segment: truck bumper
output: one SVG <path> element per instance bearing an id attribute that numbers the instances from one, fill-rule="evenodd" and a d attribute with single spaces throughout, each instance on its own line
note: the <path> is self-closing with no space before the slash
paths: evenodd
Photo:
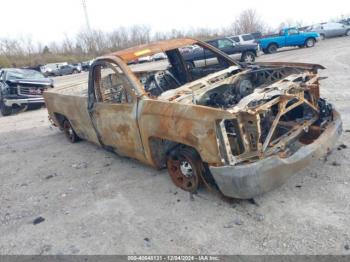
<path id="1" fill-rule="evenodd" d="M 269 191 L 281 185 L 291 176 L 307 166 L 314 160 L 326 155 L 332 149 L 342 132 L 342 122 L 339 113 L 334 110 L 334 118 L 333 122 L 329 123 L 325 131 L 311 144 L 303 146 L 292 155 L 286 158 L 281 158 L 276 155 L 258 161 L 250 164 L 245 164 L 234 166 L 210 167 L 210 170 L 220 190 L 223 194 L 229 197 L 243 199 L 249 199 Z"/>
<path id="2" fill-rule="evenodd" d="M 5 105 L 10 107 L 14 105 L 20 105 L 18 106 L 29 104 L 44 104 L 44 98 L 42 97 L 38 97 L 40 98 L 34 98 L 10 99 L 4 99 L 4 103 Z"/>

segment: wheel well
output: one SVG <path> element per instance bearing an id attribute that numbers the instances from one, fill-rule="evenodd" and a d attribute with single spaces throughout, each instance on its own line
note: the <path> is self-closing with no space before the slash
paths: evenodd
<path id="1" fill-rule="evenodd" d="M 200 155 L 196 149 L 192 147 L 178 142 L 160 138 L 156 137 L 150 137 L 149 140 L 149 145 L 152 159 L 155 164 L 158 168 L 162 168 L 166 167 L 166 163 L 167 157 L 171 151 L 175 149 L 176 148 L 183 146 L 185 147 L 189 147 L 193 149 L 197 152 L 198 155 Z"/>
<path id="2" fill-rule="evenodd" d="M 316 38 L 314 37 L 308 37 L 307 39 L 306 37 L 305 43 L 310 39 L 314 39 L 312 40 L 316 41 Z"/>
<path id="3" fill-rule="evenodd" d="M 252 54 L 256 55 L 256 50 L 246 50 L 242 52 L 242 55 L 248 53 L 254 53 Z"/>
<path id="4" fill-rule="evenodd" d="M 56 120 L 59 125 L 59 128 L 63 129 L 61 128 L 63 128 L 63 124 L 64 120 L 68 119 L 63 115 L 59 113 L 54 113 L 54 116 Z"/>
<path id="5" fill-rule="evenodd" d="M 251 50 L 246 50 L 242 52 L 240 61 L 243 62 L 244 62 L 244 56 L 248 53 L 252 53 L 255 58 L 257 55 L 255 51 Z"/>
<path id="6" fill-rule="evenodd" d="M 279 45 L 275 42 L 271 43 L 270 43 L 267 48 L 267 50 L 270 46 L 275 45 L 278 49 Z"/>

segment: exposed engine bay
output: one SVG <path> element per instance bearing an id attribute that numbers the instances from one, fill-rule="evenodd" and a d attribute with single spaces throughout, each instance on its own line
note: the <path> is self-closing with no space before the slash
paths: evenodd
<path id="1" fill-rule="evenodd" d="M 257 66 L 250 68 L 252 69 L 241 74 L 238 67 L 234 66 L 224 70 L 211 74 L 205 77 L 182 86 L 170 69 L 157 72 L 149 76 L 145 82 L 145 89 L 150 95 L 159 99 L 167 99 L 180 102 L 187 102 L 188 95 L 196 97 L 194 101 L 191 96 L 190 101 L 200 105 L 226 109 L 238 104 L 241 99 L 253 93 L 256 88 L 262 90 L 266 87 L 292 74 L 299 74 L 304 71 L 301 69 L 285 67 L 277 68 L 265 68 Z M 305 77 L 304 81 L 309 80 Z"/>
<path id="2" fill-rule="evenodd" d="M 295 136 L 299 138 L 299 143 L 310 143 L 320 135 L 323 127 L 332 117 L 332 106 L 319 96 L 318 77 L 316 72 L 299 67 L 271 67 L 253 66 L 248 70 L 242 72 L 239 67 L 234 66 L 210 75 L 179 87 L 180 83 L 169 70 L 155 74 L 147 87 L 152 91 L 152 83 L 154 89 L 151 93 L 159 99 L 183 103 L 189 103 L 226 110 L 233 114 L 233 120 L 224 120 L 220 123 L 218 128 L 222 129 L 222 144 L 230 144 L 230 151 L 226 152 L 227 162 L 236 163 L 251 159 L 270 155 L 283 151 L 287 154 L 291 154 L 294 150 L 292 146 L 286 151 L 286 145 L 296 141 L 290 138 Z M 294 142 L 294 148 L 298 147 Z"/>

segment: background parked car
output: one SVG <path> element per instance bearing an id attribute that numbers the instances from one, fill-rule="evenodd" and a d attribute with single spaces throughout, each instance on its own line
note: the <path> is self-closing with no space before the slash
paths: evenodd
<path id="1" fill-rule="evenodd" d="M 39 64 L 41 65 L 31 66 L 22 67 L 22 69 L 26 69 L 33 70 L 40 72 L 41 72 L 41 67 L 44 65 Z"/>
<path id="2" fill-rule="evenodd" d="M 236 42 L 230 38 L 217 38 L 219 39 L 210 40 L 206 42 L 219 49 L 227 54 L 231 56 L 236 54 L 240 54 L 240 61 L 245 62 L 254 62 L 255 58 L 258 54 L 258 45 L 254 43 L 252 44 L 241 44 Z"/>
<path id="3" fill-rule="evenodd" d="M 126 64 L 131 65 L 138 64 L 138 59 L 134 59 L 132 60 L 131 60 Z"/>
<path id="4" fill-rule="evenodd" d="M 152 56 L 146 56 L 138 58 L 138 63 L 152 62 L 153 60 Z"/>
<path id="5" fill-rule="evenodd" d="M 155 61 L 167 59 L 167 57 L 165 53 L 161 52 L 161 53 L 154 54 L 152 57 L 152 60 Z"/>
<path id="6" fill-rule="evenodd" d="M 75 64 L 70 64 L 77 69 L 79 73 L 82 72 L 82 64 L 80 63 L 73 63 Z"/>
<path id="7" fill-rule="evenodd" d="M 60 67 L 69 64 L 66 62 L 61 62 L 59 63 L 51 63 L 41 66 L 40 69 L 41 73 L 42 73 L 46 76 L 55 76 L 54 71 L 59 69 Z"/>
<path id="8" fill-rule="evenodd" d="M 193 52 L 199 49 L 202 49 L 198 46 L 185 46 L 187 47 L 183 47 L 179 48 L 179 49 L 182 54 L 189 53 Z"/>
<path id="9" fill-rule="evenodd" d="M 0 110 L 3 116 L 10 115 L 14 109 L 20 110 L 26 107 L 37 108 L 41 107 L 44 103 L 44 100 L 42 95 L 45 90 L 53 86 L 53 80 L 45 77 L 42 73 L 34 70 L 10 68 L 0 69 Z"/>
<path id="10" fill-rule="evenodd" d="M 87 60 L 89 61 L 85 61 L 81 63 L 82 70 L 85 71 L 89 71 L 90 67 L 94 60 Z"/>
<path id="11" fill-rule="evenodd" d="M 337 22 L 344 24 L 345 25 L 349 25 L 350 27 L 350 18 L 345 18 Z"/>
<path id="12" fill-rule="evenodd" d="M 237 35 L 229 37 L 229 38 L 238 43 L 243 44 L 252 44 L 256 43 L 256 41 L 255 37 L 251 34 L 243 34 L 241 35 Z"/>
<path id="13" fill-rule="evenodd" d="M 293 46 L 306 47 L 313 47 L 318 40 L 320 36 L 317 32 L 306 32 L 300 31 L 294 27 L 286 28 L 280 30 L 279 34 L 274 35 L 264 36 L 263 38 L 259 39 L 259 43 L 260 47 L 264 53 L 269 54 L 277 52 L 278 48 Z"/>
<path id="14" fill-rule="evenodd" d="M 314 31 L 319 33 L 320 34 L 320 38 L 323 39 L 333 37 L 342 36 L 347 35 L 345 36 L 350 36 L 350 26 L 341 23 L 329 22 L 330 23 L 325 23 L 317 24 L 313 25 L 306 30 L 310 31 Z"/>
<path id="15" fill-rule="evenodd" d="M 52 71 L 53 75 L 58 76 L 62 76 L 64 75 L 75 74 L 82 72 L 78 70 L 75 66 L 71 65 L 68 64 L 68 65 L 61 66 L 59 69 Z"/>

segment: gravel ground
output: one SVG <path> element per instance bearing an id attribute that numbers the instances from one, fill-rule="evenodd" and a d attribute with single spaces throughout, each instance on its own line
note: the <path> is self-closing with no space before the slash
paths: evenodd
<path id="1" fill-rule="evenodd" d="M 0 118 L 0 254 L 174 254 L 178 253 L 197 254 L 350 254 L 350 177 L 349 173 L 350 133 L 345 131 L 327 160 L 319 160 L 303 171 L 295 175 L 283 186 L 252 201 L 224 200 L 217 194 L 202 190 L 191 199 L 189 194 L 175 187 L 165 171 L 157 171 L 138 162 L 105 151 L 87 142 L 70 144 L 58 130 L 50 126 L 45 108 Z M 342 115 L 345 130 L 350 129 L 350 37 L 322 41 L 314 48 L 285 50 L 276 54 L 259 57 L 258 61 L 282 61 L 319 63 L 327 67 L 321 74 L 330 78 L 322 81 L 322 94 L 335 104 Z M 76 81 L 87 75 L 56 78 L 57 83 Z M 345 148 L 336 148 L 343 143 Z"/>

